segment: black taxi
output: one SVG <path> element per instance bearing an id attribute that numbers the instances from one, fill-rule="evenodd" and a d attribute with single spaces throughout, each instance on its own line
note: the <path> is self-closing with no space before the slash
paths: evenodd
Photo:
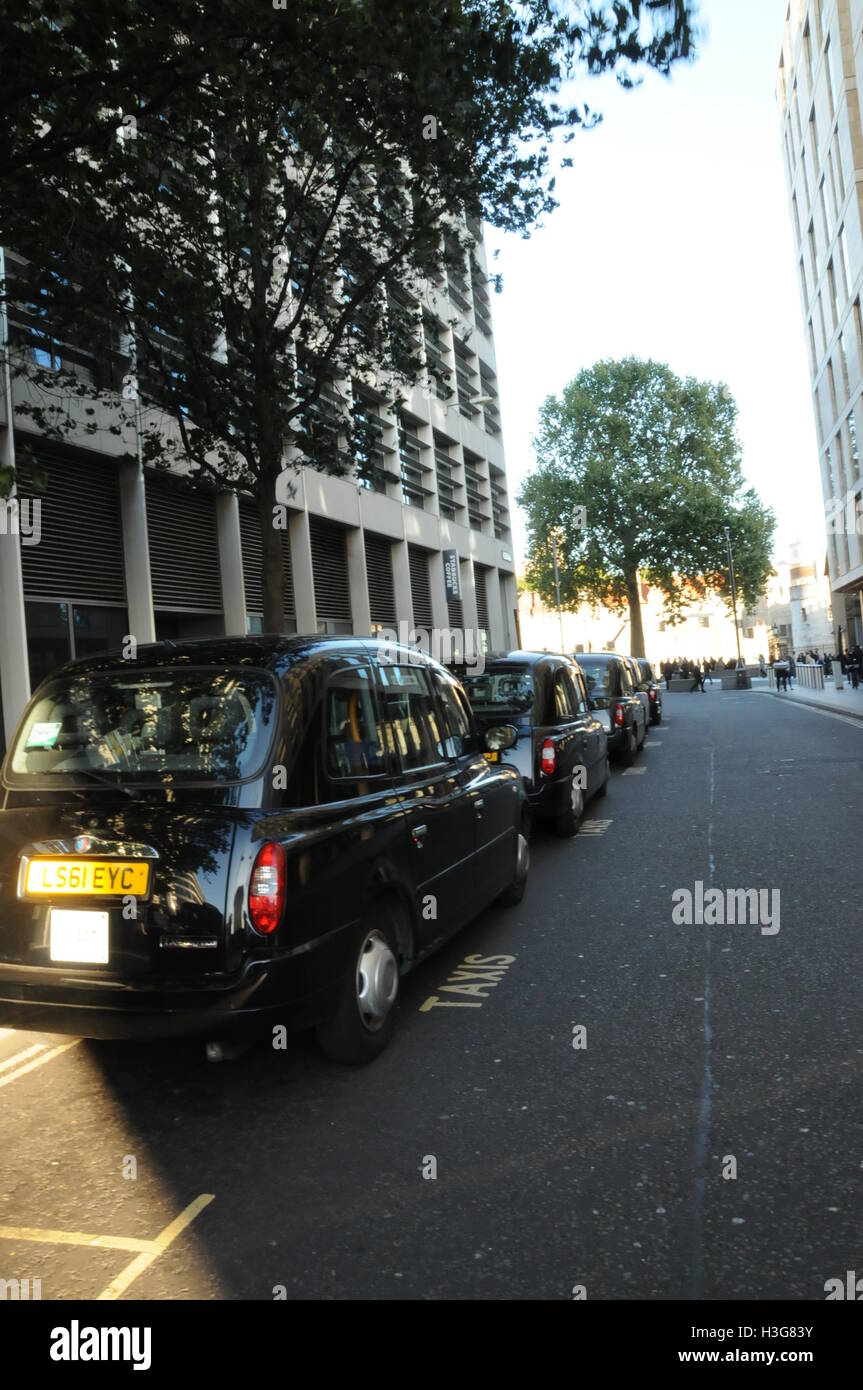
<path id="1" fill-rule="evenodd" d="M 567 837 L 576 835 L 587 801 L 594 796 L 605 797 L 610 775 L 607 735 L 591 704 L 578 662 L 564 655 L 514 651 L 503 657 L 487 660 L 482 671 L 457 670 L 480 726 L 488 729 L 501 724 L 514 725 L 519 737 L 511 750 L 498 755 L 517 768 L 523 776 L 532 818 L 549 821 L 558 834 Z"/>
<path id="2" fill-rule="evenodd" d="M 0 1026 L 109 1038 L 201 1034 L 210 1040 L 283 1022 L 294 1028 L 315 1025 L 324 1051 L 335 1060 L 357 1063 L 376 1057 L 390 1038 L 400 976 L 496 899 L 517 903 L 523 894 L 529 865 L 525 795 L 518 772 L 490 758 L 513 745 L 517 731 L 502 725 L 480 733 L 458 681 L 428 656 L 374 639 L 314 636 L 241 638 L 141 647 L 133 661 L 104 656 L 71 663 L 54 672 L 32 696 L 3 762 L 0 798 Z"/>

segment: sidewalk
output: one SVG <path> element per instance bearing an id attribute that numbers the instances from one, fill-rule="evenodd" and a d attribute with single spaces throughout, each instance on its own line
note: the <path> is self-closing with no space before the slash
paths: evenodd
<path id="1" fill-rule="evenodd" d="M 753 689 L 771 695 L 775 698 L 832 712 L 840 713 L 863 722 L 863 686 L 855 691 L 846 679 L 842 690 L 834 690 L 832 678 L 827 678 L 824 690 L 801 688 L 796 682 L 790 691 L 771 690 L 766 679 L 753 678 Z"/>

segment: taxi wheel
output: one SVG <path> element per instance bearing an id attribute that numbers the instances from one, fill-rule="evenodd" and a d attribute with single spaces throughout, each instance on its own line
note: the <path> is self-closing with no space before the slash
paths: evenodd
<path id="1" fill-rule="evenodd" d="M 525 831 L 527 827 L 524 823 L 518 835 L 517 865 L 515 878 L 508 888 L 498 896 L 497 902 L 503 906 L 516 906 L 523 900 L 526 888 L 530 864 L 530 845 Z"/>
<path id="2" fill-rule="evenodd" d="M 605 778 L 601 786 L 595 794 L 598 799 L 604 798 L 607 794 L 611 776 L 611 765 L 610 760 L 607 756 L 606 761 L 606 773 Z"/>
<path id="3" fill-rule="evenodd" d="M 631 767 L 634 763 L 638 750 L 638 746 L 637 735 L 631 726 L 626 732 L 626 742 L 622 756 L 622 760 L 625 767 Z"/>
<path id="4" fill-rule="evenodd" d="M 333 1011 L 317 1028 L 317 1037 L 321 1049 L 330 1060 L 350 1065 L 362 1065 L 372 1061 L 383 1052 L 392 1034 L 399 987 L 399 964 L 396 932 L 391 919 L 394 908 L 382 903 L 366 915 Z"/>
<path id="5" fill-rule="evenodd" d="M 555 819 L 555 832 L 562 837 L 572 837 L 577 833 L 584 809 L 584 795 L 582 789 L 577 785 L 576 774 L 573 774 L 570 791 L 570 804 L 564 812 Z"/>

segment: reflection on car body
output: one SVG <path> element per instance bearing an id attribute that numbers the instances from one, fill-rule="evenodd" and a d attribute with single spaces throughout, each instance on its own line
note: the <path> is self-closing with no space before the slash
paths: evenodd
<path id="1" fill-rule="evenodd" d="M 480 733 L 460 685 L 443 667 L 413 651 L 383 655 L 376 639 L 259 637 L 139 648 L 135 663 L 104 656 L 62 667 L 34 694 L 4 761 L 0 831 L 0 1025 L 113 1038 L 249 1030 L 277 1021 L 296 1027 L 315 1024 L 327 1054 L 346 1061 L 364 1061 L 380 1052 L 391 1031 L 399 976 L 495 899 L 519 901 L 528 873 L 525 793 L 516 771 L 483 755 L 506 750 L 517 735 L 506 726 Z"/>

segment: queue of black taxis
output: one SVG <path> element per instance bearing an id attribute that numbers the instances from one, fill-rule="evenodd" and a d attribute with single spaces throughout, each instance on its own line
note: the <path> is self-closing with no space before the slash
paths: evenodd
<path id="1" fill-rule="evenodd" d="M 109 1038 L 201 1035 L 209 1039 L 258 1031 L 279 1022 L 295 1029 L 314 1025 L 326 1055 L 349 1064 L 372 1060 L 390 1038 L 400 976 L 494 900 L 520 901 L 529 866 L 525 793 L 518 771 L 485 757 L 513 746 L 517 731 L 506 726 L 479 731 L 458 681 L 432 659 L 370 639 L 250 637 L 139 648 L 136 660 L 102 657 L 73 662 L 53 673 L 33 695 L 3 762 L 0 808 L 0 1026 Z"/>

